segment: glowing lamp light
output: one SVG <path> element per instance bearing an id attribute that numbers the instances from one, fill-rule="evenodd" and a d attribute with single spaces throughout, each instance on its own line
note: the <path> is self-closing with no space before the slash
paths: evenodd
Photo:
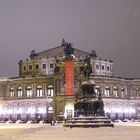
<path id="1" fill-rule="evenodd" d="M 119 109 L 117 108 L 115 108 L 114 111 L 116 113 L 118 113 Z"/>
<path id="2" fill-rule="evenodd" d="M 114 108 L 113 111 L 115 113 L 122 113 L 123 111 L 124 110 L 120 107 L 116 107 L 118 108 Z"/>
<path id="3" fill-rule="evenodd" d="M 28 108 L 26 113 L 30 114 L 34 114 L 35 113 L 35 109 L 30 107 L 31 108 Z"/>
<path id="4" fill-rule="evenodd" d="M 107 113 L 111 113 L 111 110 L 110 109 L 106 107 L 105 109 L 104 107 L 105 112 Z"/>
<path id="5" fill-rule="evenodd" d="M 53 107 L 49 106 L 51 107 L 48 107 L 48 113 L 53 113 Z"/>
<path id="6" fill-rule="evenodd" d="M 129 113 L 129 109 L 127 108 L 125 108 L 124 111 L 124 113 Z"/>
<path id="7" fill-rule="evenodd" d="M 17 110 L 17 114 L 21 114 L 22 112 L 22 108 L 20 108 Z"/>
<path id="8" fill-rule="evenodd" d="M 123 108 L 117 108 L 117 112 L 119 113 L 123 112 L 122 109 Z"/>
<path id="9" fill-rule="evenodd" d="M 136 112 L 135 109 L 131 108 L 129 110 L 130 113 L 135 113 Z"/>
<path id="10" fill-rule="evenodd" d="M 3 114 L 3 109 L 1 105 L 0 108 L 0 114 Z"/>
<path id="11" fill-rule="evenodd" d="M 65 110 L 64 115 L 66 119 L 67 117 L 67 111 L 70 110 L 72 111 L 72 117 L 74 117 L 74 103 L 67 103 L 65 106 Z"/>
<path id="12" fill-rule="evenodd" d="M 12 114 L 13 113 L 12 109 L 9 109 L 7 112 L 7 114 Z"/>
<path id="13" fill-rule="evenodd" d="M 42 107 L 38 108 L 37 113 L 44 114 L 46 113 L 45 107 L 44 109 L 43 107 L 41 108 Z"/>

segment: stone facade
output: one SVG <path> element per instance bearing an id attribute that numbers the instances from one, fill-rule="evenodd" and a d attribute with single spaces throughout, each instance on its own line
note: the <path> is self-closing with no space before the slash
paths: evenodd
<path id="1" fill-rule="evenodd" d="M 15 78 L 0 78 L 0 97 L 1 101 L 0 112 L 0 120 L 8 119 L 17 120 L 17 119 L 24 120 L 36 120 L 34 121 L 43 120 L 50 121 L 53 119 L 61 120 L 65 118 L 72 117 L 75 115 L 75 111 L 74 107 L 76 96 L 80 91 L 79 87 L 83 80 L 83 72 L 84 60 L 87 54 L 91 56 L 92 73 L 89 79 L 95 83 L 95 89 L 96 93 L 101 92 L 103 98 L 104 104 L 105 114 L 112 119 L 126 119 L 124 118 L 133 119 L 140 119 L 140 79 L 136 79 L 122 78 L 113 76 L 113 61 L 102 60 L 97 58 L 96 52 L 94 52 L 94 55 L 74 48 L 74 54 L 73 58 L 74 64 L 74 96 L 66 96 L 66 92 L 65 73 L 65 68 L 64 49 L 62 46 L 54 48 L 41 52 L 37 53 L 33 50 L 30 56 L 30 59 L 24 60 L 19 61 L 19 77 Z"/>

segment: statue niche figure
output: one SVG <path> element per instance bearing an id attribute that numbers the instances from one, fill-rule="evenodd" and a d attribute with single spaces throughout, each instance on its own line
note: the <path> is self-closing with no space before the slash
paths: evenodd
<path id="1" fill-rule="evenodd" d="M 74 44 L 67 42 L 65 42 L 64 38 L 62 41 L 62 45 L 64 48 L 65 57 L 68 58 L 70 57 L 71 58 L 74 51 L 74 47 L 73 49 L 72 46 Z"/>
<path id="2" fill-rule="evenodd" d="M 92 72 L 92 68 L 90 62 L 90 56 L 87 55 L 84 61 L 84 67 L 83 71 L 85 80 L 89 80 L 90 79 L 90 75 Z"/>

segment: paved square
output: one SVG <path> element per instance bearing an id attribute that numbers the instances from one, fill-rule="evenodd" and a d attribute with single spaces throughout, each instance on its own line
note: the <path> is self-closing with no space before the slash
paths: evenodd
<path id="1" fill-rule="evenodd" d="M 60 124 L 53 126 L 52 126 L 48 124 L 41 124 L 43 125 L 35 124 L 28 125 L 26 124 L 12 124 L 4 125 L 6 124 L 1 124 L 0 129 L 0 140 L 140 140 L 140 124 L 135 124 L 119 125 L 115 125 L 115 127 L 114 128 L 110 127 L 92 128 L 65 128 Z"/>

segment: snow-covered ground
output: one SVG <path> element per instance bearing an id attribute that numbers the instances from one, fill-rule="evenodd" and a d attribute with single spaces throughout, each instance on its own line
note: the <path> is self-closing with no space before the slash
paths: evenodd
<path id="1" fill-rule="evenodd" d="M 0 140 L 140 140 L 140 123 L 128 123 L 124 122 L 126 123 L 115 123 L 115 127 L 114 128 L 110 127 L 90 128 L 64 128 L 61 123 L 54 126 L 52 126 L 49 124 L 0 124 Z"/>

